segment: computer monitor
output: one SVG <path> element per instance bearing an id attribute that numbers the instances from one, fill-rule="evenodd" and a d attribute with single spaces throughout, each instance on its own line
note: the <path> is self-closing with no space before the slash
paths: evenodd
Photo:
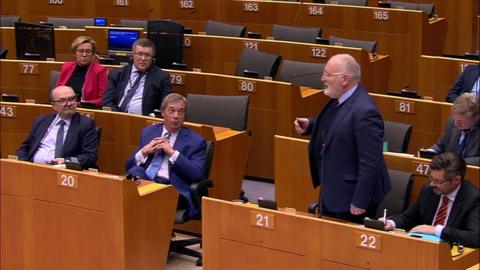
<path id="1" fill-rule="evenodd" d="M 15 37 L 16 45 L 17 59 L 24 60 L 47 60 L 47 58 L 55 59 L 55 52 L 54 29 L 53 27 L 49 26 L 27 23 L 15 22 Z"/>
<path id="2" fill-rule="evenodd" d="M 97 26 L 107 26 L 107 19 L 105 18 L 96 17 L 95 19 L 94 17 L 94 25 Z"/>
<path id="3" fill-rule="evenodd" d="M 186 66 L 183 62 L 183 58 L 184 26 L 178 23 L 170 20 L 147 20 L 147 38 L 151 40 L 155 44 L 156 52 L 155 51 L 156 59 L 155 63 L 159 68 L 180 69 L 185 69 Z"/>
<path id="4" fill-rule="evenodd" d="M 138 30 L 109 29 L 108 32 L 108 48 L 109 52 L 114 51 L 131 52 L 133 43 L 138 39 L 140 34 Z"/>

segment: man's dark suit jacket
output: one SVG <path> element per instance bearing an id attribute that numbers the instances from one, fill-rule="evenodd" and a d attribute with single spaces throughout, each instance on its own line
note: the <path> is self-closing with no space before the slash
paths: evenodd
<path id="1" fill-rule="evenodd" d="M 454 85 L 447 94 L 446 99 L 447 102 L 454 102 L 457 98 L 457 97 L 466 92 L 470 92 L 479 76 L 479 67 L 476 63 L 471 65 L 468 65 L 460 75 Z"/>
<path id="2" fill-rule="evenodd" d="M 159 109 L 162 101 L 165 96 L 172 92 L 169 74 L 152 64 L 146 75 L 142 100 L 142 115 L 148 115 L 154 111 L 154 109 Z M 113 110 L 117 110 L 119 103 L 123 96 L 128 82 L 129 81 L 133 64 L 130 64 L 126 66 L 112 70 L 109 75 L 109 82 L 103 98 L 102 106 L 111 107 Z"/>
<path id="3" fill-rule="evenodd" d="M 319 127 L 320 119 L 324 111 L 321 112 L 319 118 L 311 119 L 307 133 L 312 133 L 309 145 L 309 152 L 310 168 L 314 187 L 322 184 L 322 195 L 323 201 L 328 210 L 335 212 L 350 211 L 350 203 L 360 208 L 367 209 L 370 204 L 378 204 L 386 193 L 392 188 L 383 156 L 383 121 L 376 105 L 362 86 L 358 85 L 352 96 L 341 105 L 326 134 L 322 136 L 322 132 Z M 322 151 L 324 162 L 322 167 Z"/>
<path id="4" fill-rule="evenodd" d="M 449 242 L 457 242 L 465 246 L 476 248 L 480 247 L 480 199 L 479 190 L 469 182 L 464 179 L 454 201 L 447 221 L 440 238 Z M 390 218 L 395 222 L 397 228 L 402 228 L 408 230 L 418 225 L 426 224 L 431 225 L 433 221 L 441 196 L 434 193 L 432 188 L 427 184 L 422 187 L 417 202 L 410 207 L 403 213 Z"/>
<path id="5" fill-rule="evenodd" d="M 198 210 L 193 203 L 190 191 L 190 185 L 201 180 L 203 174 L 204 166 L 206 159 L 206 143 L 205 139 L 195 132 L 186 127 L 182 127 L 177 136 L 173 148 L 180 153 L 175 163 L 170 166 L 169 177 L 170 183 L 175 186 L 176 190 L 188 201 L 188 206 L 186 216 L 190 218 L 198 214 Z M 144 128 L 141 135 L 141 140 L 139 145 L 132 154 L 126 163 L 126 169 L 127 173 L 141 178 L 148 179 L 145 172 L 153 158 L 154 154 L 149 155 L 146 162 L 139 166 L 136 165 L 135 158 L 135 154 L 155 137 L 161 136 L 163 129 L 163 124 L 156 124 Z"/>
<path id="6" fill-rule="evenodd" d="M 97 154 L 98 148 L 98 140 L 94 121 L 91 119 L 76 112 L 72 117 L 68 131 L 64 141 L 64 145 L 63 150 L 64 154 L 64 158 L 75 157 L 81 163 L 83 168 L 96 167 Z M 20 160 L 32 161 L 35 154 L 50 125 L 58 113 L 52 113 L 45 115 L 36 117 L 33 123 L 31 131 L 26 140 L 21 145 L 17 151 L 17 155 Z"/>
<path id="7" fill-rule="evenodd" d="M 430 148 L 435 150 L 436 153 L 451 152 L 455 152 L 461 136 L 461 132 L 455 125 L 453 118 L 449 118 L 445 127 L 442 137 L 438 139 L 437 143 L 430 147 Z M 480 124 L 478 123 L 473 127 L 471 129 L 467 141 L 464 158 L 467 163 L 471 165 L 480 166 Z"/>

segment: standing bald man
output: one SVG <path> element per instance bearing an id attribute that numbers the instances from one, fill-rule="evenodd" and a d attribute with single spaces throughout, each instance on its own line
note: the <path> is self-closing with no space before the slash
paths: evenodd
<path id="1" fill-rule="evenodd" d="M 322 215 L 338 218 L 361 224 L 365 216 L 374 217 L 378 205 L 384 196 L 392 188 L 383 156 L 383 121 L 378 109 L 364 87 L 359 84 L 361 74 L 360 67 L 353 57 L 347 54 L 334 55 L 327 63 L 322 76 L 322 80 L 325 86 L 324 92 L 330 99 L 317 118 L 298 118 L 294 121 L 295 129 L 301 135 L 311 135 L 309 146 L 309 155 L 311 175 L 314 187 L 321 185 L 320 206 Z"/>

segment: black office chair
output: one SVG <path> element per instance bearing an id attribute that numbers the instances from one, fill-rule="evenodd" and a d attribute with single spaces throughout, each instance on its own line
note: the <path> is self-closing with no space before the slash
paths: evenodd
<path id="1" fill-rule="evenodd" d="M 280 70 L 279 79 L 281 81 L 290 82 L 299 85 L 313 88 L 318 89 L 323 89 L 324 85 L 321 79 L 322 73 L 326 64 L 315 63 L 311 63 L 288 60 L 283 60 Z"/>
<path id="2" fill-rule="evenodd" d="M 262 52 L 249 48 L 244 48 L 239 58 L 236 69 L 236 76 L 242 76 L 258 78 L 263 78 L 267 76 L 273 79 L 275 76 L 279 66 L 281 60 L 281 56 L 273 54 Z"/>
<path id="3" fill-rule="evenodd" d="M 205 27 L 205 31 L 207 35 L 225 36 L 238 37 L 245 37 L 246 27 L 241 25 L 234 25 L 212 20 L 208 20 Z"/>
<path id="4" fill-rule="evenodd" d="M 8 49 L 0 46 L 0 59 L 7 59 L 8 51 Z"/>
<path id="5" fill-rule="evenodd" d="M 411 194 L 413 183 L 414 174 L 389 169 L 388 172 L 391 181 L 392 187 L 390 191 L 384 197 L 377 208 L 376 217 L 378 218 L 383 216 L 383 210 L 387 208 L 387 213 L 389 216 L 401 213 L 407 209 Z M 309 205 L 308 212 L 313 214 L 317 214 L 319 210 L 319 205 L 318 201 Z"/>
<path id="6" fill-rule="evenodd" d="M 208 188 L 213 187 L 213 182 L 209 179 L 209 175 L 213 158 L 213 146 L 214 146 L 212 141 L 207 141 L 206 154 L 206 159 L 204 169 L 204 174 L 202 179 L 200 182 L 191 184 L 190 189 L 191 196 L 193 201 L 195 205 L 199 210 L 199 214 L 191 219 L 186 218 L 185 214 L 186 210 L 182 209 L 177 210 L 175 220 L 175 224 L 182 224 L 187 222 L 190 220 L 201 220 L 201 200 L 203 196 L 208 196 Z M 201 245 L 202 239 L 200 238 L 190 238 L 192 239 L 178 240 L 171 240 L 169 251 L 197 258 L 196 265 L 201 267 L 203 263 L 202 258 L 202 253 L 192 249 L 188 248 L 188 246 L 199 244 Z"/>
<path id="7" fill-rule="evenodd" d="M 15 22 L 21 22 L 21 18 L 19 16 L 7 15 L 3 15 L 1 16 L 0 17 L 0 27 L 14 27 Z"/>
<path id="8" fill-rule="evenodd" d="M 155 45 L 156 52 L 155 53 L 155 63 L 159 68 L 178 69 L 184 69 L 187 67 L 183 62 L 184 26 L 178 23 L 170 20 L 147 20 L 147 38 L 151 40 Z"/>
<path id="9" fill-rule="evenodd" d="M 48 23 L 52 24 L 53 27 L 58 27 L 62 26 L 73 29 L 82 29 L 86 27 L 84 26 L 93 26 L 94 24 L 94 19 L 92 18 L 73 18 L 53 17 L 48 17 L 47 20 Z"/>
<path id="10" fill-rule="evenodd" d="M 325 3 L 328 4 L 349 5 L 358 6 L 367 6 L 368 4 L 368 0 L 324 0 Z"/>
<path id="11" fill-rule="evenodd" d="M 389 6 L 392 8 L 404 9 L 411 10 L 418 10 L 422 11 L 428 15 L 428 17 L 433 17 L 435 14 L 435 4 L 431 3 L 411 3 L 409 2 L 391 1 L 386 2 L 391 5 Z"/>
<path id="12" fill-rule="evenodd" d="M 342 46 L 360 48 L 370 53 L 374 53 L 376 49 L 377 41 L 359 40 L 342 38 L 333 36 L 329 36 L 329 44 L 332 45 Z"/>
<path id="13" fill-rule="evenodd" d="M 412 125 L 391 121 L 384 121 L 384 141 L 388 142 L 388 151 L 391 152 L 403 153 L 407 153 L 410 139 L 412 130 Z"/>
<path id="14" fill-rule="evenodd" d="M 322 29 L 320 28 L 307 28 L 287 26 L 283 25 L 273 24 L 272 27 L 272 35 L 275 40 L 280 40 L 300 42 L 309 43 L 316 43 L 317 37 L 321 37 Z"/>
<path id="15" fill-rule="evenodd" d="M 50 80 L 49 87 L 49 91 L 53 90 L 56 86 L 60 73 L 60 71 L 54 70 L 53 69 L 50 73 Z"/>
<path id="16" fill-rule="evenodd" d="M 136 28 L 141 28 L 145 30 L 146 28 L 147 30 L 147 21 L 145 20 L 137 20 L 125 19 L 121 19 L 120 22 L 121 25 L 125 27 Z"/>
<path id="17" fill-rule="evenodd" d="M 389 216 L 402 213 L 407 209 L 409 202 L 411 194 L 413 184 L 414 174 L 395 170 L 388 170 L 392 186 L 391 191 L 385 195 L 383 199 L 379 205 L 377 209 L 376 216 L 378 218 L 383 217 L 384 209 L 388 210 L 387 211 L 387 215 Z"/>
<path id="18" fill-rule="evenodd" d="M 187 97 L 186 120 L 191 122 L 226 127 L 240 131 L 247 131 L 249 100 L 249 95 L 235 96 L 224 96 L 206 95 L 188 94 Z"/>

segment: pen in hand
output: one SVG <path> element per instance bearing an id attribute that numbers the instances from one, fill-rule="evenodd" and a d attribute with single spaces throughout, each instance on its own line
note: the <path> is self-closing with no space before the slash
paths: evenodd
<path id="1" fill-rule="evenodd" d="M 386 215 L 387 211 L 385 207 L 383 215 L 384 226 L 388 225 L 387 224 Z"/>

